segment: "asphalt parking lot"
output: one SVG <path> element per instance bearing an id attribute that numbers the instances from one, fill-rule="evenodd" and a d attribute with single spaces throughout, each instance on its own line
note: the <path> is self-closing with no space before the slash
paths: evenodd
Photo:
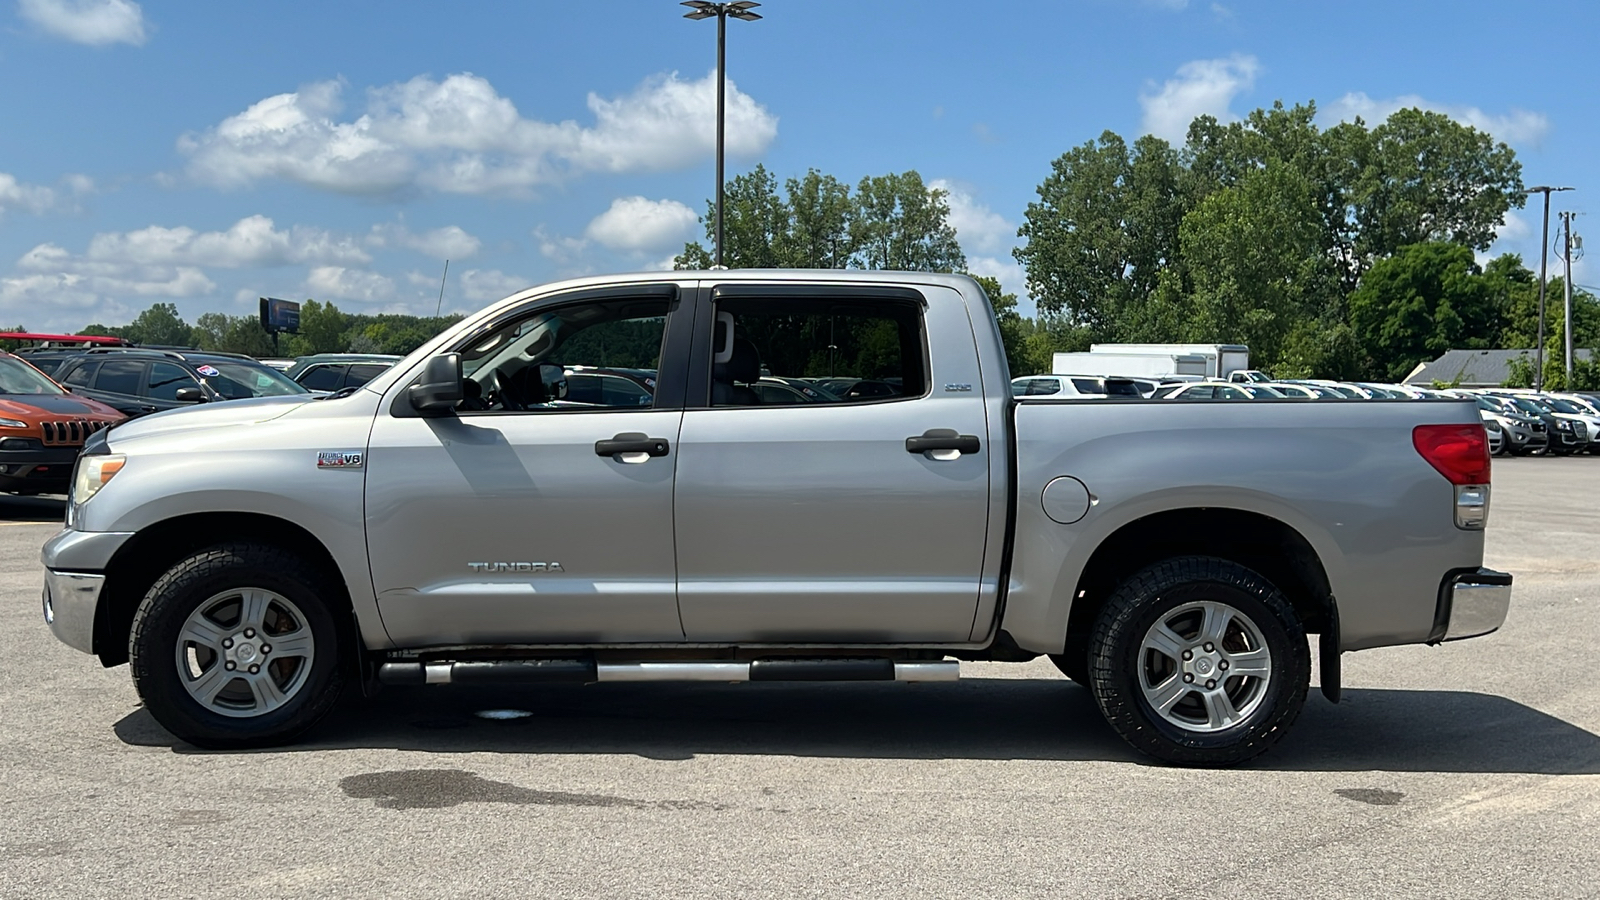
<path id="1" fill-rule="evenodd" d="M 1600 616 L 1600 458 L 1497 460 L 1487 563 L 1518 576 L 1509 624 L 1496 636 L 1439 647 L 1390 648 L 1345 656 L 1346 701 L 1336 707 L 1315 695 L 1289 738 L 1249 769 L 1203 772 L 1155 765 L 1128 751 L 1103 722 L 1086 691 L 1058 677 L 1051 665 L 964 664 L 961 683 L 938 685 L 619 685 L 504 695 L 453 688 L 390 690 L 375 701 L 349 701 L 304 744 L 281 752 L 207 753 L 177 743 L 140 708 L 125 667 L 111 670 L 55 641 L 40 619 L 37 550 L 61 517 L 59 501 L 0 498 L 0 897 L 976 897 L 1099 897 L 1600 896 L 1600 690 L 1595 674 Z M 529 716 L 483 719 L 486 710 L 516 710 Z"/>

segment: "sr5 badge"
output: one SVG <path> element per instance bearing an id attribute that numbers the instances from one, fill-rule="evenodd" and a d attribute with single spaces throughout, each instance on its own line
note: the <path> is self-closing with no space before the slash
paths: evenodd
<path id="1" fill-rule="evenodd" d="M 318 452 L 317 463 L 317 469 L 361 469 L 364 465 L 364 453 L 360 451 L 331 451 L 326 450 Z"/>

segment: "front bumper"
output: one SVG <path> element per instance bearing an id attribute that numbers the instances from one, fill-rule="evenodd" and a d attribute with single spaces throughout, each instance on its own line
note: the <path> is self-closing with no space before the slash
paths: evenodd
<path id="1" fill-rule="evenodd" d="M 42 602 L 45 620 L 56 637 L 65 644 L 84 653 L 94 653 L 94 626 L 98 602 L 105 583 L 105 575 L 90 573 L 66 572 L 46 569 Z"/>
<path id="2" fill-rule="evenodd" d="M 0 491 L 28 494 L 47 493 L 65 493 L 70 486 L 73 467 L 82 447 L 44 447 L 37 440 L 17 438 L 0 438 Z"/>
<path id="3" fill-rule="evenodd" d="M 1508 613 L 1512 589 L 1513 575 L 1484 568 L 1454 572 L 1444 579 L 1437 603 L 1434 629 L 1428 642 L 1433 643 L 1483 636 L 1498 630 L 1503 624 Z"/>

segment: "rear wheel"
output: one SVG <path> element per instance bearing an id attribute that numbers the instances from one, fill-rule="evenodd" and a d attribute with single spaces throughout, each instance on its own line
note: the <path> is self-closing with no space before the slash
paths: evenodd
<path id="1" fill-rule="evenodd" d="M 1303 707 L 1309 682 L 1309 652 L 1305 631 L 1287 598 L 1261 575 L 1236 564 L 1216 558 L 1189 557 L 1167 560 L 1144 569 L 1117 589 L 1101 612 L 1091 641 L 1090 686 L 1107 721 L 1132 746 L 1158 759 L 1181 764 L 1228 765 L 1244 762 L 1264 752 L 1281 738 Z"/>
<path id="2" fill-rule="evenodd" d="M 342 687 L 336 624 L 327 601 L 329 584 L 319 571 L 283 550 L 256 544 L 227 544 L 206 549 L 178 563 L 151 587 L 135 616 L 130 642 L 130 662 L 137 690 L 153 717 L 174 735 L 198 746 L 221 749 L 272 745 L 287 742 L 315 724 L 334 704 Z"/>

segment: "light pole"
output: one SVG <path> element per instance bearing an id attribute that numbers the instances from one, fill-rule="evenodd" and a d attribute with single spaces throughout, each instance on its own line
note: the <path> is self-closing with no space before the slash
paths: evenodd
<path id="1" fill-rule="evenodd" d="M 1533 386 L 1536 391 L 1542 389 L 1543 374 L 1542 370 L 1545 324 L 1546 269 L 1549 244 L 1548 228 L 1549 222 L 1550 193 L 1573 190 L 1575 188 L 1565 187 L 1537 186 L 1523 190 L 1525 194 L 1540 193 L 1544 194 L 1544 209 L 1541 242 L 1541 262 L 1538 307 L 1538 329 L 1536 349 L 1536 366 Z"/>
<path id="2" fill-rule="evenodd" d="M 716 17 L 718 24 L 716 134 L 715 165 L 716 169 L 715 240 L 714 267 L 724 268 L 724 242 L 723 219 L 724 195 L 724 129 L 725 53 L 726 20 L 729 16 L 748 21 L 754 21 L 763 17 L 749 10 L 761 5 L 751 0 L 736 0 L 732 2 L 710 2 L 706 0 L 682 0 L 681 4 L 692 9 L 683 17 L 694 20 Z"/>

